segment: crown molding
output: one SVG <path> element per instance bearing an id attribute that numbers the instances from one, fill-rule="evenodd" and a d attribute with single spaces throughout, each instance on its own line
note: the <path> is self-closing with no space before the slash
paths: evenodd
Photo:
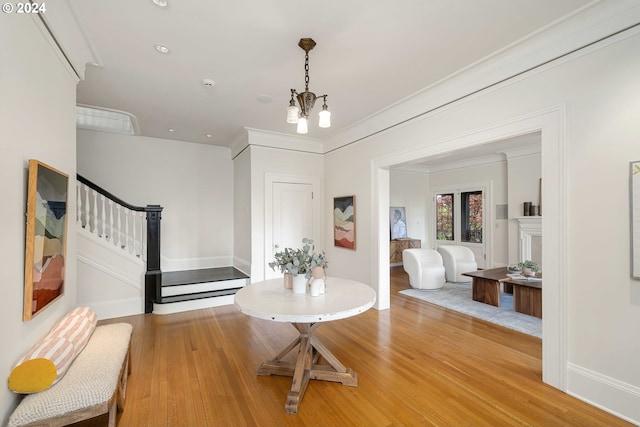
<path id="1" fill-rule="evenodd" d="M 529 157 L 536 156 L 540 156 L 542 152 L 541 148 L 541 144 L 535 144 L 528 146 L 503 150 L 499 152 L 504 154 L 508 160 L 512 160 L 512 159 Z"/>
<path id="2" fill-rule="evenodd" d="M 317 154 L 323 154 L 323 145 L 320 139 L 303 137 L 276 132 L 262 130 L 253 128 L 245 127 L 247 138 L 247 145 L 252 146 L 257 146 L 284 149 L 291 151 L 303 152 Z"/>
<path id="3" fill-rule="evenodd" d="M 406 126 L 440 111 L 471 99 L 481 91 L 492 90 L 526 73 L 553 67 L 560 63 L 557 59 L 576 54 L 587 47 L 587 51 L 599 48 L 606 43 L 592 44 L 611 36 L 640 22 L 640 3 L 635 0 L 594 0 L 578 11 L 504 48 L 384 109 L 365 118 L 343 131 L 323 141 L 325 153 L 362 141 L 393 128 Z"/>
<path id="4" fill-rule="evenodd" d="M 46 12 L 38 15 L 57 48 L 60 50 L 66 61 L 72 68 L 79 79 L 84 80 L 86 65 L 90 63 L 99 66 L 100 62 L 88 37 L 86 32 L 77 19 L 71 3 L 67 0 L 59 0 L 55 2 L 55 7 L 48 7 Z"/>
<path id="5" fill-rule="evenodd" d="M 503 154 L 493 154 L 491 155 L 481 156 L 453 162 L 433 165 L 428 166 L 429 172 L 431 173 L 451 171 L 475 167 L 486 166 L 504 163 L 506 160 Z"/>

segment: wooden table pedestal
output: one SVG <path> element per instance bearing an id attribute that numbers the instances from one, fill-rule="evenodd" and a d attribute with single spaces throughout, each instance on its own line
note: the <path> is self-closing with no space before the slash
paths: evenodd
<path id="1" fill-rule="evenodd" d="M 356 373 L 351 369 L 345 367 L 312 333 L 321 323 L 294 323 L 292 324 L 299 332 L 299 336 L 295 339 L 278 354 L 273 358 L 262 363 L 257 371 L 257 375 L 277 375 L 293 377 L 291 389 L 288 394 L 285 406 L 285 413 L 295 414 L 306 390 L 310 379 L 339 382 L 347 386 L 357 386 L 358 382 Z M 281 360 L 297 347 L 299 347 L 296 361 Z"/>

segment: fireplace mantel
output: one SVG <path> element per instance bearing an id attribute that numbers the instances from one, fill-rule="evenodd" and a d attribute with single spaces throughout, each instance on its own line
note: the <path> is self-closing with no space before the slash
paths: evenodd
<path id="1" fill-rule="evenodd" d="M 542 216 L 524 216 L 513 218 L 518 221 L 519 239 L 519 261 L 531 260 L 537 263 L 542 268 Z"/>

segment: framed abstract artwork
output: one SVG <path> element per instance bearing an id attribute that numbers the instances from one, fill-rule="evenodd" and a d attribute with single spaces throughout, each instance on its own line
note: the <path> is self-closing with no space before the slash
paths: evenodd
<path id="1" fill-rule="evenodd" d="M 333 213 L 334 225 L 334 246 L 355 250 L 356 248 L 356 225 L 355 196 L 346 196 L 342 197 L 334 197 L 334 209 Z"/>
<path id="2" fill-rule="evenodd" d="M 640 161 L 630 162 L 630 203 L 631 235 L 631 277 L 635 279 L 640 279 Z"/>
<path id="3" fill-rule="evenodd" d="M 64 294 L 66 257 L 67 210 L 68 186 L 68 175 L 36 160 L 30 159 L 29 165 L 25 259 L 24 307 L 23 321 L 29 320 Z"/>

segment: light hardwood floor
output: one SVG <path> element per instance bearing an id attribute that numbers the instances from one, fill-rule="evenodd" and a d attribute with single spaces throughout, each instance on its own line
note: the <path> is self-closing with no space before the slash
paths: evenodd
<path id="1" fill-rule="evenodd" d="M 410 287 L 402 267 L 391 270 L 391 309 L 382 311 L 372 309 L 358 316 L 322 325 L 316 330 L 321 339 L 344 364 L 358 372 L 359 387 L 311 380 L 297 415 L 284 414 L 284 404 L 292 379 L 285 377 L 260 377 L 255 374 L 259 364 L 274 355 L 297 335 L 292 325 L 250 318 L 240 313 L 234 305 L 170 315 L 141 315 L 109 320 L 101 323 L 130 322 L 134 327 L 132 343 L 132 373 L 129 377 L 126 408 L 119 418 L 119 427 L 140 426 L 523 426 L 619 426 L 631 425 L 541 382 L 541 340 L 399 294 L 399 290 Z"/>

